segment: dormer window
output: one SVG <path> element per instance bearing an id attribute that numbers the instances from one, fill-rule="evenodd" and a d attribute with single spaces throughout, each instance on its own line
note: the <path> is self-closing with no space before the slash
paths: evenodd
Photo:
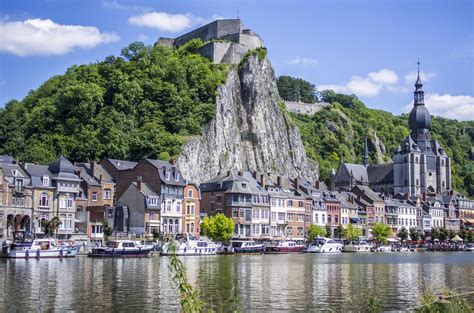
<path id="1" fill-rule="evenodd" d="M 178 181 L 179 181 L 180 175 L 178 172 L 175 174 L 175 180 Z"/>
<path id="2" fill-rule="evenodd" d="M 151 205 L 155 206 L 158 205 L 158 197 L 150 196 L 148 199 L 148 204 Z"/>
<path id="3" fill-rule="evenodd" d="M 43 176 L 42 182 L 43 180 L 43 186 L 49 186 L 49 177 L 47 176 Z"/>
<path id="4" fill-rule="evenodd" d="M 170 172 L 165 172 L 165 178 L 166 180 L 170 180 Z"/>

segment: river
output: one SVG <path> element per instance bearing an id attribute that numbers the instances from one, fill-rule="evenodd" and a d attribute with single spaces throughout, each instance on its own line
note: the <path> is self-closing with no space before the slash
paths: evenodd
<path id="1" fill-rule="evenodd" d="M 250 255 L 191 257 L 182 258 L 187 268 L 189 281 L 200 291 L 203 301 L 217 311 L 227 311 L 235 309 L 245 311 L 318 311 L 327 309 L 342 310 L 353 309 L 364 293 L 374 290 L 381 294 L 386 309 L 405 309 L 416 304 L 423 288 L 430 287 L 435 290 L 465 286 L 474 287 L 474 253 L 459 252 L 441 253 L 426 252 L 422 253 L 398 253 L 338 254 Z M 140 259 L 94 259 L 80 256 L 73 259 L 9 260 L 0 258 L 0 308 L 0 312 L 11 311 L 96 311 L 100 312 L 117 311 L 179 311 L 179 301 L 169 268 L 170 258 L 156 256 Z"/>

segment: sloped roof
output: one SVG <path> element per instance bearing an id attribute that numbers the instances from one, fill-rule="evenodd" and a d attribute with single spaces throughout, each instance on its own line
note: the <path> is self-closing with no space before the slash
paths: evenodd
<path id="1" fill-rule="evenodd" d="M 5 163 L 0 163 L 0 168 L 3 168 L 5 177 L 14 177 L 14 171 L 18 171 L 20 175 L 24 177 L 29 179 L 30 178 L 29 174 L 24 171 L 22 167 L 17 164 Z"/>
<path id="2" fill-rule="evenodd" d="M 179 170 L 176 166 L 164 161 L 151 159 L 144 159 L 147 161 L 151 164 L 158 170 L 161 181 L 166 184 L 176 185 L 181 186 L 185 186 L 187 183 L 183 176 Z M 165 171 L 171 173 L 170 178 L 171 179 L 167 180 L 165 175 Z"/>
<path id="3" fill-rule="evenodd" d="M 12 156 L 6 155 L 0 155 L 0 163 L 9 163 L 11 164 L 15 162 L 15 160 Z"/>
<path id="4" fill-rule="evenodd" d="M 345 166 L 349 174 L 353 174 L 352 175 L 354 179 L 363 183 L 368 183 L 368 178 L 367 169 L 364 165 L 360 164 L 344 163 L 343 165 Z"/>
<path id="5" fill-rule="evenodd" d="M 126 170 L 134 168 L 138 163 L 138 162 L 129 161 L 125 160 L 111 159 L 106 159 L 118 170 Z"/>
<path id="6" fill-rule="evenodd" d="M 90 186 L 95 186 L 100 187 L 101 185 L 97 180 L 90 175 L 84 167 L 78 167 L 80 166 L 76 167 L 76 170 L 80 171 L 80 178 Z"/>
<path id="7" fill-rule="evenodd" d="M 389 163 L 387 164 L 379 164 L 369 165 L 367 169 L 367 171 L 370 183 L 384 183 L 389 184 L 394 182 L 393 167 L 393 163 Z"/>
<path id="8" fill-rule="evenodd" d="M 396 152 L 421 152 L 421 151 L 417 144 L 412 138 L 411 136 L 407 136 L 398 147 L 397 146 Z"/>
<path id="9" fill-rule="evenodd" d="M 30 163 L 25 163 L 24 168 L 24 169 L 31 177 L 31 185 L 34 187 L 45 187 L 43 184 L 43 177 L 46 176 L 51 178 L 53 175 L 49 170 L 47 165 L 41 165 Z M 52 185 L 52 181 L 49 182 L 49 187 L 53 186 Z"/>
<path id="10" fill-rule="evenodd" d="M 145 196 L 154 196 L 158 197 L 159 196 L 153 189 L 149 184 L 142 182 L 141 187 L 141 188 L 140 192 Z M 133 182 L 130 184 L 133 184 L 137 189 L 138 191 L 138 187 L 137 182 Z"/>
<path id="11" fill-rule="evenodd" d="M 108 183 L 114 183 L 114 179 L 113 178 L 101 164 L 97 163 L 96 162 L 96 166 L 97 170 L 94 178 L 99 181 L 101 174 L 102 176 L 102 181 Z M 90 163 L 86 162 L 80 162 L 82 163 L 78 163 L 78 166 L 86 169 L 88 174 L 90 175 L 92 174 L 90 170 Z"/>

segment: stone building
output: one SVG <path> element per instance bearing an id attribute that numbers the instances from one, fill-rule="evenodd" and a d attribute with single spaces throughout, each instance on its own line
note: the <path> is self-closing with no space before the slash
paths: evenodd
<path id="1" fill-rule="evenodd" d="M 200 39 L 205 43 L 196 52 L 216 63 L 222 63 L 235 64 L 239 63 L 248 50 L 252 50 L 263 46 L 263 40 L 255 33 L 249 29 L 244 29 L 240 19 L 224 19 L 214 21 L 199 28 L 175 38 L 166 38 L 160 37 L 156 44 L 159 45 L 173 47 L 179 47 L 194 39 Z"/>
<path id="2" fill-rule="evenodd" d="M 13 158 L 6 156 L 2 156 L 3 163 L 0 163 L 0 239 L 12 239 L 14 231 L 31 231 L 32 221 L 32 197 L 31 178 L 16 162 Z"/>
<path id="3" fill-rule="evenodd" d="M 182 204 L 182 226 L 183 232 L 197 236 L 199 235 L 200 231 L 200 191 L 198 186 L 194 184 L 187 184 L 184 188 L 184 198 Z"/>
<path id="4" fill-rule="evenodd" d="M 444 150 L 436 140 L 432 138 L 430 133 L 431 123 L 431 116 L 424 103 L 424 95 L 423 86 L 418 71 L 418 77 L 415 84 L 414 101 L 414 105 L 409 116 L 409 125 L 411 133 L 398 147 L 393 158 L 394 193 L 406 193 L 415 195 L 430 192 L 444 193 L 451 190 L 451 162 Z"/>

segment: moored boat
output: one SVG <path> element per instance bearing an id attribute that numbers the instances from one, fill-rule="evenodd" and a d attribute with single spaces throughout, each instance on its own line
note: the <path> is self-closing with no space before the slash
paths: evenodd
<path id="1" fill-rule="evenodd" d="M 343 244 L 335 241 L 335 240 L 328 238 L 322 237 L 318 237 L 311 243 L 306 251 L 306 252 L 311 253 L 338 253 L 342 252 L 342 250 Z"/>
<path id="2" fill-rule="evenodd" d="M 4 257 L 11 258 L 54 258 L 71 257 L 75 257 L 77 253 L 76 247 L 58 245 L 55 239 L 49 238 L 44 239 L 36 239 L 29 242 L 15 242 L 10 244 L 6 241 L 2 246 L 2 253 Z"/>
<path id="3" fill-rule="evenodd" d="M 253 241 L 249 240 L 249 241 L 238 240 L 235 240 L 231 241 L 231 246 L 234 252 L 237 253 L 263 253 L 265 250 L 265 246 L 262 244 L 258 244 Z"/>
<path id="4" fill-rule="evenodd" d="M 353 241 L 343 247 L 343 252 L 371 252 L 372 245 L 364 241 Z"/>
<path id="5" fill-rule="evenodd" d="M 392 247 L 389 245 L 384 245 L 377 247 L 375 250 L 375 252 L 392 252 Z"/>
<path id="6" fill-rule="evenodd" d="M 305 247 L 304 245 L 299 244 L 294 241 L 281 241 L 273 245 L 267 246 L 265 250 L 265 253 L 298 253 L 303 251 Z"/>
<path id="7" fill-rule="evenodd" d="M 162 248 L 161 255 L 168 255 L 172 254 L 179 255 L 215 255 L 217 252 L 217 246 L 214 242 L 202 239 L 198 239 L 188 234 L 177 234 L 175 238 L 176 242 L 176 247 L 175 252 L 170 252 L 170 244 L 166 243 Z"/>
<path id="8" fill-rule="evenodd" d="M 149 246 L 143 246 L 133 241 L 129 240 L 117 240 L 115 241 L 108 241 L 105 247 L 100 247 L 92 248 L 92 251 L 87 255 L 90 257 L 145 257 L 149 255 L 153 248 Z"/>

